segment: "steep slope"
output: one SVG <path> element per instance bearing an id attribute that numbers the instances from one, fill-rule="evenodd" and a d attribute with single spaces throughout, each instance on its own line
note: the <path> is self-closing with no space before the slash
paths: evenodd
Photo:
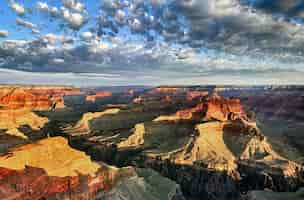
<path id="1" fill-rule="evenodd" d="M 121 110 L 117 108 L 113 108 L 115 109 L 108 109 L 104 111 L 100 112 L 95 112 L 93 113 L 91 112 L 83 114 L 83 115 L 80 121 L 78 121 L 76 125 L 70 129 L 71 128 L 66 129 L 67 132 L 71 133 L 71 135 L 80 135 L 89 133 L 92 130 L 91 127 L 90 121 L 94 119 L 100 118 L 106 115 L 111 115 L 116 114 Z"/>
<path id="2" fill-rule="evenodd" d="M 42 128 L 48 121 L 48 119 L 44 117 L 39 116 L 27 109 L 16 109 L 14 110 L 0 110 L 0 129 L 4 129 L 6 132 L 8 134 L 24 138 L 28 138 L 17 128 L 19 128 L 26 125 L 30 127 L 30 128 L 34 130 L 38 130 Z"/>
<path id="3" fill-rule="evenodd" d="M 198 161 L 200 161 L 207 165 L 208 169 L 209 168 L 220 170 L 232 170 L 236 168 L 236 165 L 234 164 L 236 157 L 226 145 L 224 139 L 224 133 L 223 128 L 224 124 L 220 122 L 210 122 L 208 123 L 200 124 L 196 126 L 198 132 L 198 136 L 194 140 L 185 150 L 182 155 L 177 156 L 175 162 L 179 164 L 193 164 Z"/>
<path id="4" fill-rule="evenodd" d="M 178 198 L 183 198 L 178 185 L 166 179 L 151 171 L 141 170 L 137 171 L 133 168 L 129 167 L 121 169 L 109 166 L 105 164 L 92 162 L 89 157 L 82 152 L 73 149 L 68 146 L 68 142 L 62 137 L 44 139 L 34 144 L 30 144 L 15 148 L 5 155 L 0 157 L 0 199 L 22 200 L 27 199 L 35 200 L 42 199 L 66 199 L 77 200 L 81 199 L 85 200 L 94 199 L 123 199 L 132 200 L 140 194 L 148 199 L 172 200 Z M 156 185 L 167 185 L 162 190 L 163 194 L 157 194 L 160 188 Z M 123 185 L 128 182 L 128 185 Z"/>
<path id="5" fill-rule="evenodd" d="M 154 121 L 156 122 L 161 121 L 178 121 L 185 120 L 200 121 L 201 117 L 200 115 L 204 108 L 204 105 L 200 103 L 201 104 L 199 104 L 193 108 L 186 109 L 182 110 L 179 111 L 174 114 L 170 115 L 160 116 L 153 120 Z"/>
<path id="6" fill-rule="evenodd" d="M 112 96 L 112 92 L 108 91 L 98 91 L 94 94 L 88 95 L 86 97 L 86 101 L 89 101 L 94 102 L 98 99 L 104 98 L 106 97 L 110 97 Z"/>
<path id="7" fill-rule="evenodd" d="M 16 109 L 25 108 L 33 110 L 47 110 L 59 108 L 65 108 L 64 101 L 64 95 L 70 95 L 81 94 L 81 91 L 78 89 L 70 87 L 50 86 L 0 86 L 0 107 L 8 109 Z"/>
<path id="8" fill-rule="evenodd" d="M 215 93 L 214 95 L 208 98 L 204 101 L 206 108 L 207 106 L 206 110 L 205 117 L 204 115 L 205 120 L 212 120 L 212 119 L 220 121 L 225 121 L 229 119 L 230 112 L 231 113 L 233 113 L 243 115 L 244 111 L 239 98 L 226 98 L 219 96 Z"/>

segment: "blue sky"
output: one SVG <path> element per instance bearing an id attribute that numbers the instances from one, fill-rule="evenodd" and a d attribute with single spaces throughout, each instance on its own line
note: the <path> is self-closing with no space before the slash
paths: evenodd
<path id="1" fill-rule="evenodd" d="M 303 58 L 304 50 L 304 28 L 303 24 L 304 10 L 304 1 L 300 0 L 150 0 L 51 0 L 44 1 L 30 0 L 2 0 L 0 6 L 0 83 L 39 84 L 55 82 L 53 83 L 80 85 L 129 85 L 186 84 L 302 84 L 304 80 Z"/>

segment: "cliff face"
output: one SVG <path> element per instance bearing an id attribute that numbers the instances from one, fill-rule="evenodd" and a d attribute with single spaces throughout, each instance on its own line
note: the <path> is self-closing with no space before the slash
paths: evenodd
<path id="1" fill-rule="evenodd" d="M 111 97 L 112 96 L 112 92 L 108 91 L 97 91 L 95 94 L 91 95 L 87 95 L 86 97 L 86 101 L 89 101 L 94 102 L 98 99 L 107 97 Z"/>
<path id="2" fill-rule="evenodd" d="M 26 109 L 14 109 L 16 110 L 10 109 L 12 110 L 0 110 L 0 129 L 3 129 L 8 134 L 24 138 L 28 138 L 18 129 L 24 126 L 28 126 L 33 130 L 39 130 L 44 127 L 45 124 L 49 121 L 47 118 L 38 116 L 38 115 Z"/>
<path id="3" fill-rule="evenodd" d="M 89 133 L 91 129 L 90 125 L 90 121 L 97 118 L 100 118 L 106 115 L 116 114 L 121 110 L 117 108 L 118 109 L 108 109 L 102 112 L 88 113 L 83 114 L 82 118 L 75 126 L 70 129 L 68 129 L 68 132 L 77 134 L 78 135 L 87 134 Z"/>
<path id="4" fill-rule="evenodd" d="M 153 89 L 149 91 L 148 90 L 148 94 L 153 95 L 168 94 L 176 94 L 180 93 L 184 91 L 183 88 L 173 87 L 160 87 Z"/>
<path id="5" fill-rule="evenodd" d="M 240 115 L 244 114 L 244 111 L 239 98 L 225 98 L 217 96 L 211 96 L 213 97 L 209 97 L 205 102 L 206 108 L 207 106 L 207 111 L 205 115 L 205 119 L 210 120 L 208 119 L 213 119 L 221 121 L 225 121 L 228 120 L 230 112 L 231 113 L 240 114 Z"/>
<path id="6" fill-rule="evenodd" d="M 53 87 L 49 86 L 45 87 L 35 86 L 29 87 L 31 86 L 0 86 L 0 107 L 7 109 L 14 109 L 27 108 L 33 110 L 47 110 L 59 108 L 64 108 L 64 101 L 63 97 L 66 95 L 73 95 L 81 93 L 79 89 L 72 88 L 66 87 Z"/>
<path id="7" fill-rule="evenodd" d="M 40 113 L 50 117 L 50 124 L 43 131 L 66 135 L 73 148 L 86 152 L 95 160 L 118 166 L 130 166 L 153 169 L 177 183 L 175 183 L 151 170 L 130 167 L 117 168 L 101 163 L 92 162 L 85 154 L 70 148 L 63 138 L 52 138 L 14 149 L 0 158 L 0 199 L 37 199 L 41 198 L 52 199 L 77 199 L 132 200 L 136 199 L 159 200 L 178 200 L 183 198 L 179 188 L 192 200 L 204 199 L 211 200 L 241 200 L 243 194 L 251 191 L 269 189 L 276 192 L 297 191 L 304 183 L 303 167 L 294 161 L 290 160 L 275 147 L 271 137 L 267 136 L 251 112 L 245 112 L 241 98 L 232 98 L 215 95 L 208 96 L 207 89 L 161 87 L 147 91 L 122 93 L 115 92 L 112 99 L 109 93 L 97 93 L 87 89 L 86 94 L 92 94 L 92 102 L 85 102 L 85 96 L 81 94 L 82 103 L 77 104 L 78 96 L 73 101 L 69 109 L 55 110 L 51 112 L 33 112 L 31 106 L 15 110 L 6 108 L 0 110 L 0 128 L 12 133 L 27 124 L 32 130 L 40 130 L 48 120 L 38 115 Z M 8 136 L 12 142 L 28 142 L 32 141 L 5 134 L 0 129 L 0 149 Z M 73 120 L 67 119 L 69 115 L 74 116 Z M 33 109 L 39 109 L 34 104 Z"/>
<path id="8" fill-rule="evenodd" d="M 172 182 L 161 177 L 154 172 L 148 171 L 143 171 L 139 172 L 134 169 L 129 167 L 120 169 L 101 163 L 92 162 L 89 157 L 82 152 L 73 149 L 69 147 L 67 141 L 61 137 L 56 137 L 42 140 L 37 143 L 26 145 L 13 149 L 5 155 L 0 157 L 0 199 L 25 200 L 55 199 L 87 200 L 96 198 L 116 200 L 123 198 L 129 200 L 134 199 L 137 193 L 141 193 L 149 199 L 172 200 L 177 197 L 183 198 L 178 186 Z M 164 190 L 164 194 L 172 193 L 172 196 L 155 194 L 157 187 L 153 184 L 156 180 L 159 184 L 163 184 L 167 183 L 167 187 Z M 133 191 L 124 190 L 121 186 L 124 182 L 129 183 L 127 187 L 134 188 Z M 151 182 L 148 178 L 152 176 L 156 179 Z M 144 185 L 151 189 L 146 191 Z M 119 196 L 114 192 L 119 192 Z"/>
<path id="9" fill-rule="evenodd" d="M 200 121 L 201 117 L 200 115 L 204 108 L 204 105 L 201 103 L 196 106 L 192 108 L 181 110 L 176 112 L 175 114 L 171 115 L 160 116 L 153 120 L 153 121 L 157 122 L 158 121 L 176 121 L 185 120 Z"/>

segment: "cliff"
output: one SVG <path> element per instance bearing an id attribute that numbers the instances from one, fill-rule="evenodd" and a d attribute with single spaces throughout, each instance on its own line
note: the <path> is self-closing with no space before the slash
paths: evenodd
<path id="1" fill-rule="evenodd" d="M 39 130 L 43 128 L 45 124 L 49 121 L 47 118 L 38 116 L 38 115 L 26 109 L 16 109 L 14 110 L 0 110 L 0 129 L 3 129 L 8 134 L 24 138 L 28 138 L 18 129 L 24 126 L 28 126 L 33 130 Z"/>
<path id="2" fill-rule="evenodd" d="M 86 101 L 89 101 L 94 102 L 98 99 L 104 98 L 106 97 L 110 97 L 112 96 L 112 92 L 108 91 L 97 91 L 95 94 L 91 95 L 87 95 L 86 97 Z"/>
<path id="3" fill-rule="evenodd" d="M 33 144 L 30 144 L 15 148 L 10 151 L 5 155 L 0 157 L 0 199 L 23 200 L 55 199 L 86 200 L 98 198 L 115 200 L 121 199 L 132 200 L 139 194 L 148 199 L 172 200 L 177 198 L 183 199 L 179 186 L 151 171 L 138 171 L 133 168 L 129 167 L 119 169 L 102 163 L 92 162 L 90 158 L 84 153 L 69 147 L 67 141 L 61 137 L 45 139 Z M 163 193 L 159 194 L 155 193 L 161 188 L 157 188 L 156 181 L 161 185 L 166 184 L 162 189 Z M 133 190 L 127 190 L 123 187 L 133 188 Z M 150 180 L 152 176 L 154 181 Z M 126 182 L 128 185 L 124 186 Z"/>
<path id="4" fill-rule="evenodd" d="M 64 95 L 70 95 L 81 94 L 80 89 L 73 88 L 69 87 L 45 86 L 0 86 L 0 107 L 7 109 L 14 109 L 27 108 L 33 110 L 47 110 L 59 108 L 65 108 L 64 101 Z"/>
<path id="5" fill-rule="evenodd" d="M 205 114 L 205 119 L 207 120 L 214 119 L 220 121 L 225 121 L 229 119 L 229 115 L 230 113 L 234 113 L 242 115 L 244 114 L 243 105 L 242 107 L 240 99 L 236 98 L 226 98 L 215 95 L 208 98 L 203 102 L 206 104 L 204 104 L 207 108 L 207 110 Z"/>
<path id="6" fill-rule="evenodd" d="M 116 114 L 121 110 L 117 108 L 112 108 L 114 109 L 108 109 L 104 111 L 100 112 L 96 112 L 92 113 L 91 112 L 87 113 L 84 113 L 81 119 L 82 120 L 79 120 L 75 126 L 71 128 L 67 128 L 66 130 L 71 133 L 75 133 L 71 135 L 73 135 L 77 134 L 78 135 L 86 134 L 90 132 L 91 131 L 90 122 L 92 120 L 97 118 L 101 118 L 106 115 Z"/>

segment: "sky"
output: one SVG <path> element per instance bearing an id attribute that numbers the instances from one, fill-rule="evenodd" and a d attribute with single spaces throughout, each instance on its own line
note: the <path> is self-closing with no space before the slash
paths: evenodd
<path id="1" fill-rule="evenodd" d="M 43 1 L 31 0 L 0 0 L 0 84 L 60 84 L 80 86 L 124 85 L 211 85 L 215 84 L 242 85 L 287 84 L 304 84 L 304 0 L 47 0 Z"/>

